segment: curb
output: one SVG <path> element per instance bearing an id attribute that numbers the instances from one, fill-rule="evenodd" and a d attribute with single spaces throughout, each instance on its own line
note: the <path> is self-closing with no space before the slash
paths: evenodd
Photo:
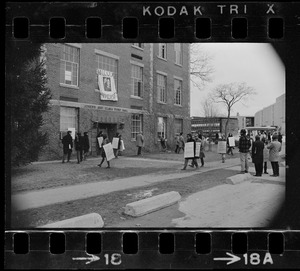
<path id="1" fill-rule="evenodd" d="M 95 213 L 90 213 L 90 214 L 79 216 L 64 220 L 49 224 L 38 227 L 40 228 L 102 228 L 104 225 L 102 218 L 99 214 Z"/>
<path id="2" fill-rule="evenodd" d="M 250 173 L 246 173 L 244 174 L 240 174 L 234 175 L 230 177 L 227 177 L 225 181 L 225 183 L 234 185 L 246 181 L 250 179 L 252 179 L 252 175 Z"/>
<path id="3" fill-rule="evenodd" d="M 124 213 L 127 215 L 135 217 L 143 216 L 144 215 L 158 210 L 167 207 L 176 203 L 181 199 L 180 193 L 173 191 L 165 193 L 145 199 L 127 204 L 124 208 Z"/>

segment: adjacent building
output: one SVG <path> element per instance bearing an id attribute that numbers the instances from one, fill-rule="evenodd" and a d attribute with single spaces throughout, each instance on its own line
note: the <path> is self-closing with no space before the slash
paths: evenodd
<path id="1" fill-rule="evenodd" d="M 279 131 L 283 134 L 285 134 L 286 123 L 285 120 L 285 94 L 282 94 L 282 95 L 276 98 L 276 102 L 270 106 L 266 107 L 259 111 L 255 113 L 255 126 L 272 126 L 277 127 Z"/>
<path id="2" fill-rule="evenodd" d="M 191 122 L 191 129 L 192 133 L 201 133 L 203 136 L 208 137 L 215 139 L 217 133 L 220 134 L 225 134 L 225 127 L 227 119 L 226 117 L 192 117 Z M 230 118 L 229 121 L 227 131 L 227 132 L 237 136 L 239 128 L 239 127 L 237 118 Z"/>
<path id="3" fill-rule="evenodd" d="M 44 116 L 44 124 L 42 128 L 49 136 L 49 142 L 40 159 L 53 159 L 61 157 L 62 151 L 61 138 L 69 130 L 77 132 L 88 132 L 90 140 L 90 150 L 92 155 L 96 155 L 98 150 L 96 136 L 101 131 L 107 134 L 110 140 L 119 132 L 123 137 L 126 154 L 136 154 L 136 135 L 142 130 L 145 140 L 145 151 L 156 151 L 159 147 L 158 137 L 162 136 L 167 139 L 168 146 L 173 148 L 175 134 L 181 132 L 186 133 L 190 131 L 190 109 L 189 44 L 168 43 L 100 43 L 67 44 L 52 43 L 44 45 L 48 86 L 51 90 L 52 94 L 50 109 Z"/>
<path id="4" fill-rule="evenodd" d="M 255 122 L 254 119 L 255 119 L 254 116 L 240 116 L 238 112 L 236 117 L 238 120 L 238 122 L 239 130 L 243 129 L 247 129 L 247 127 L 253 127 Z"/>

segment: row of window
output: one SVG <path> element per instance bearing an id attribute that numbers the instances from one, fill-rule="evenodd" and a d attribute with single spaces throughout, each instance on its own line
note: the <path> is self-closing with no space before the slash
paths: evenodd
<path id="1" fill-rule="evenodd" d="M 201 123 L 199 124 L 192 124 L 192 127 L 198 127 L 213 126 L 218 126 L 216 127 L 220 126 L 220 123 Z"/>
<path id="2" fill-rule="evenodd" d="M 60 107 L 60 131 L 67 131 L 69 127 L 70 128 L 75 128 L 76 131 L 78 131 L 78 110 L 77 108 L 67 107 Z M 141 114 L 132 114 L 131 117 L 131 139 L 135 140 L 137 135 L 140 131 L 143 131 L 143 115 Z M 158 117 L 157 120 L 157 136 L 166 138 L 167 130 L 167 118 L 162 117 Z M 182 132 L 183 130 L 183 120 L 181 119 L 175 119 L 174 128 L 174 132 L 178 134 Z"/>
<path id="3" fill-rule="evenodd" d="M 180 65 L 184 64 L 183 63 L 183 55 L 182 44 L 180 43 L 174 43 L 175 60 L 175 64 Z M 158 57 L 163 59 L 166 60 L 167 60 L 167 50 L 168 48 L 167 43 L 159 43 L 158 46 Z M 144 43 L 132 43 L 133 46 L 143 49 L 144 47 Z"/>
<path id="4" fill-rule="evenodd" d="M 75 47 L 68 45 L 63 45 L 63 49 L 60 68 L 60 83 L 65 84 L 71 86 L 78 87 L 79 58 L 79 49 Z M 132 91 L 131 95 L 139 98 L 143 98 L 143 93 L 144 89 L 143 84 L 143 64 L 135 63 L 135 61 L 132 61 L 131 66 L 131 83 Z M 100 69 L 111 72 L 117 87 L 118 81 L 118 59 L 97 53 L 96 54 L 96 59 L 97 69 Z M 157 73 L 157 101 L 162 103 L 166 103 L 167 97 L 167 75 Z M 178 105 L 182 105 L 182 80 L 174 79 L 174 104 Z M 159 52 L 162 52 L 161 57 L 164 58 L 166 57 L 166 44 L 160 44 L 159 48 L 164 48 Z M 176 52 L 182 52 L 181 47 L 181 44 L 175 44 L 175 48 L 179 48 Z M 143 44 L 141 43 L 133 43 L 133 45 L 142 48 Z"/>

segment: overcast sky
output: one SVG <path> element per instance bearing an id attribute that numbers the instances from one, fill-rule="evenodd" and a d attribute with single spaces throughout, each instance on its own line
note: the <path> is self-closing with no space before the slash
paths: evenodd
<path id="1" fill-rule="evenodd" d="M 191 116 L 202 116 L 201 102 L 214 87 L 220 84 L 224 84 L 234 82 L 246 82 L 248 86 L 253 87 L 257 93 L 244 105 L 240 103 L 235 105 L 233 108 L 232 116 L 236 116 L 237 112 L 241 115 L 248 115 L 253 116 L 258 111 L 274 103 L 279 96 L 285 93 L 285 69 L 284 65 L 274 49 L 270 44 L 262 43 L 202 43 L 197 45 L 198 48 L 212 57 L 211 64 L 214 68 L 213 79 L 211 83 L 207 83 L 202 89 L 198 89 L 191 84 Z M 222 105 L 218 104 L 220 112 L 225 112 Z"/>

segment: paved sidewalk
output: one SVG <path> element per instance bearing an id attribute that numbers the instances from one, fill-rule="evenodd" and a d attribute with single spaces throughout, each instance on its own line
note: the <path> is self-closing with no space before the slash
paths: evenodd
<path id="1" fill-rule="evenodd" d="M 177 170 L 170 174 L 152 174 L 118 179 L 111 181 L 96 182 L 50 189 L 45 189 L 41 191 L 29 192 L 12 195 L 12 207 L 17 211 L 40 207 L 58 203 L 87 198 L 110 193 L 112 192 L 150 185 L 153 183 L 168 181 L 173 179 L 189 177 L 203 172 L 235 166 L 240 163 L 239 157 L 232 159 L 228 159 L 225 163 L 221 163 L 221 161 L 207 162 L 204 167 L 197 170 L 191 169 L 185 171 Z M 169 161 L 167 162 L 178 164 L 183 162 L 173 161 Z M 122 159 L 129 159 L 133 160 L 138 158 L 124 158 Z M 156 159 L 149 159 L 149 161 L 154 160 Z"/>

